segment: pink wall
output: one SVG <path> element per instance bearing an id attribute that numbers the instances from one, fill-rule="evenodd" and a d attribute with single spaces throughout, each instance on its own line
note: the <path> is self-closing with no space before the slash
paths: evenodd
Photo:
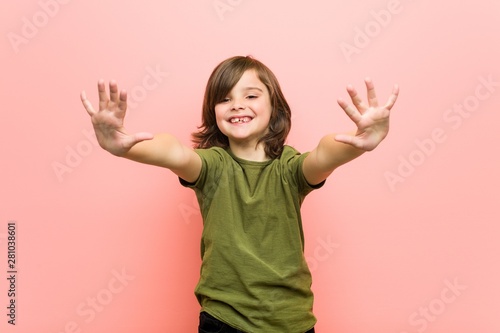
<path id="1" fill-rule="evenodd" d="M 130 131 L 171 132 L 189 144 L 189 135 L 199 125 L 201 100 L 207 78 L 216 64 L 229 56 L 253 54 L 277 74 L 295 117 L 289 143 L 303 151 L 312 149 L 324 133 L 351 130 L 353 125 L 336 103 L 336 97 L 346 97 L 345 84 L 352 83 L 362 91 L 364 76 L 373 77 L 380 97 L 385 101 L 393 83 L 400 83 L 401 95 L 393 111 L 391 134 L 377 150 L 365 155 L 334 173 L 324 188 L 310 195 L 303 206 L 307 257 L 313 272 L 318 332 L 371 333 L 498 333 L 500 329 L 499 216 L 500 157 L 498 153 L 500 92 L 499 1 L 370 0 L 361 2 L 335 1 L 194 0 L 183 1 L 104 1 L 33 0 L 1 4 L 1 89 L 0 258 L 2 276 L 7 272 L 7 222 L 17 221 L 16 327 L 7 324 L 8 280 L 0 278 L 1 331 L 30 333 L 109 332 L 196 332 L 198 306 L 192 293 L 198 277 L 201 222 L 192 191 L 182 188 L 170 171 L 115 158 L 94 145 L 89 119 L 80 102 L 79 93 L 83 88 L 96 104 L 96 79 L 116 79 L 132 96 L 127 121 Z"/>

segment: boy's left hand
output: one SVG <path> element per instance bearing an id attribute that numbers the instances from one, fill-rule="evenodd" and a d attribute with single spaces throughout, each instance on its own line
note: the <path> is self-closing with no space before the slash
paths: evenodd
<path id="1" fill-rule="evenodd" d="M 357 130 L 354 136 L 343 134 L 339 134 L 335 136 L 335 140 L 355 147 L 366 151 L 370 151 L 376 148 L 381 141 L 385 138 L 389 130 L 389 121 L 390 111 L 397 99 L 399 92 L 399 86 L 395 85 L 392 93 L 385 105 L 379 107 L 373 83 L 370 78 L 366 78 L 365 82 L 367 90 L 368 100 L 368 105 L 363 102 L 354 88 L 350 85 L 347 86 L 347 90 L 355 107 L 355 109 L 349 105 L 342 99 L 338 99 L 338 103 L 350 118 L 357 125 Z"/>

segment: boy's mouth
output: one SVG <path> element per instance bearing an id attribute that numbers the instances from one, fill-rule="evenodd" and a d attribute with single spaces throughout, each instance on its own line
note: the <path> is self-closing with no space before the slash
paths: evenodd
<path id="1" fill-rule="evenodd" d="M 229 119 L 229 122 L 233 124 L 240 123 L 246 123 L 252 120 L 252 118 L 247 116 L 242 116 L 244 117 L 233 117 Z"/>

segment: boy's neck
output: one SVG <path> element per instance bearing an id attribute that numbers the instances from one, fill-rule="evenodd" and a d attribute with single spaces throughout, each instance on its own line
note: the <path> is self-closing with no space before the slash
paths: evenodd
<path id="1" fill-rule="evenodd" d="M 239 158 L 246 160 L 258 162 L 268 161 L 270 158 L 265 154 L 264 148 L 262 144 L 259 144 L 256 148 L 253 144 L 252 146 L 248 145 L 241 145 L 230 143 L 230 149 L 233 154 L 234 155 Z"/>

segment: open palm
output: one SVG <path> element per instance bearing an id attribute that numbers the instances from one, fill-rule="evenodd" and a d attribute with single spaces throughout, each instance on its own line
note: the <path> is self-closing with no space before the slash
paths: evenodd
<path id="1" fill-rule="evenodd" d="M 337 141 L 345 143 L 366 151 L 370 151 L 376 148 L 381 141 L 385 138 L 389 130 L 389 125 L 390 111 L 397 99 L 399 92 L 399 88 L 396 84 L 393 88 L 393 91 L 385 105 L 379 106 L 375 91 L 374 84 L 370 78 L 366 78 L 365 82 L 367 90 L 368 103 L 363 102 L 354 88 L 350 85 L 347 86 L 347 90 L 351 98 L 354 107 L 350 106 L 348 103 L 341 99 L 338 100 L 338 103 L 352 121 L 356 124 L 357 128 L 355 135 L 338 134 L 335 138 Z"/>
<path id="2" fill-rule="evenodd" d="M 101 147 L 116 156 L 122 156 L 129 151 L 132 146 L 139 142 L 152 139 L 153 135 L 150 133 L 137 133 L 133 135 L 128 134 L 123 125 L 127 106 L 127 95 L 125 90 L 118 92 L 117 84 L 112 80 L 109 85 L 110 93 L 109 98 L 106 92 L 105 85 L 103 80 L 99 80 L 98 84 L 99 102 L 99 111 L 95 110 L 89 100 L 88 100 L 84 91 L 81 92 L 81 99 L 84 106 L 91 118 L 97 139 Z"/>

